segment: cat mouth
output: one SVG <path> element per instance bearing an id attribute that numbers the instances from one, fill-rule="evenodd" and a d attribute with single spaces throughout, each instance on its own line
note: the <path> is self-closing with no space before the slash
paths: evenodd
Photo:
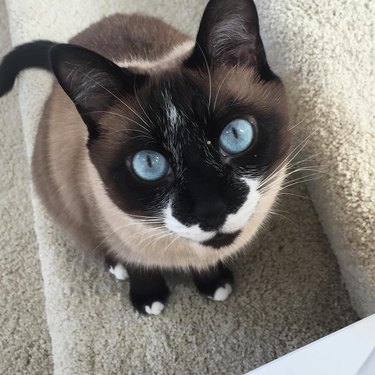
<path id="1" fill-rule="evenodd" d="M 212 247 L 216 249 L 218 249 L 222 247 L 228 246 L 234 242 L 234 241 L 238 236 L 240 232 L 241 231 L 235 231 L 237 232 L 229 233 L 218 233 L 213 237 L 212 238 L 201 243 L 203 246 Z"/>

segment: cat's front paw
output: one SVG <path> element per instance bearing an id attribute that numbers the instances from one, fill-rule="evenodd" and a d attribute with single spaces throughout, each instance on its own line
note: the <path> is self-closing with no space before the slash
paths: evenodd
<path id="1" fill-rule="evenodd" d="M 163 311 L 169 295 L 169 290 L 163 277 L 160 270 L 156 269 L 140 267 L 133 264 L 127 264 L 126 268 L 128 272 L 130 281 L 130 291 L 129 293 L 130 299 L 135 309 L 139 312 L 146 315 L 158 315 Z"/>
<path id="2" fill-rule="evenodd" d="M 196 272 L 193 274 L 194 282 L 199 292 L 209 298 L 216 301 L 223 301 L 227 299 L 232 292 L 233 288 L 233 274 L 227 267 L 220 263 L 215 267 L 207 271 L 203 272 Z"/>
<path id="3" fill-rule="evenodd" d="M 204 285 L 196 283 L 197 288 L 200 293 L 205 296 L 215 301 L 225 301 L 233 291 L 232 283 L 228 281 L 229 282 L 221 282 L 208 285 L 206 284 Z"/>
<path id="4" fill-rule="evenodd" d="M 169 291 L 167 288 L 164 290 L 159 292 L 152 295 L 139 294 L 130 292 L 130 299 L 135 309 L 139 312 L 146 315 L 159 315 L 164 309 L 169 295 Z"/>

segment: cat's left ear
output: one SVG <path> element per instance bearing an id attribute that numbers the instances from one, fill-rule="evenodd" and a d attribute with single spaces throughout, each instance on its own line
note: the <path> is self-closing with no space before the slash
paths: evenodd
<path id="1" fill-rule="evenodd" d="M 67 44 L 58 44 L 50 50 L 50 62 L 51 68 L 61 86 L 74 103 L 77 109 L 88 128 L 90 140 L 96 138 L 100 132 L 99 120 L 103 113 L 108 110 L 112 103 L 116 101 L 121 101 L 121 96 L 134 94 L 134 90 L 145 82 L 146 77 L 133 73 L 126 69 L 120 67 L 111 61 L 100 55 L 90 50 L 79 46 Z"/>
<path id="2" fill-rule="evenodd" d="M 268 81 L 277 78 L 269 67 L 260 34 L 258 17 L 255 5 L 252 0 L 210 0 L 204 12 L 200 25 L 194 50 L 192 55 L 187 62 L 188 66 L 203 67 L 206 63 L 212 67 L 216 65 L 227 65 L 232 66 L 239 65 L 251 67 L 255 69 L 261 78 Z"/>

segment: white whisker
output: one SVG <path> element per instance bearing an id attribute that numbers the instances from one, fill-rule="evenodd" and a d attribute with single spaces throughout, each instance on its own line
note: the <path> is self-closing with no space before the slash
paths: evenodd
<path id="1" fill-rule="evenodd" d="M 149 129 L 144 127 L 143 125 L 136 121 L 126 116 L 119 114 L 115 112 L 107 111 L 99 111 L 95 110 L 97 111 L 92 111 L 82 114 L 85 115 L 86 115 L 98 113 L 103 113 L 112 115 L 117 116 L 121 118 L 123 118 L 138 125 L 139 126 L 147 132 L 148 135 L 149 133 Z"/>
<path id="2" fill-rule="evenodd" d="M 175 233 L 170 232 L 168 233 L 163 235 L 155 240 L 154 240 L 148 245 L 151 247 L 157 242 L 160 240 L 169 236 L 175 235 Z"/>
<path id="3" fill-rule="evenodd" d="M 307 114 L 306 116 L 295 124 L 293 126 L 289 127 L 289 131 L 291 131 L 297 127 L 305 121 L 307 117 Z"/>
<path id="4" fill-rule="evenodd" d="M 214 111 L 215 111 L 217 102 L 219 95 L 221 89 L 225 81 L 229 74 L 233 71 L 234 67 L 233 68 L 229 70 L 223 79 L 217 91 L 216 96 L 214 101 L 213 110 Z"/>
<path id="5" fill-rule="evenodd" d="M 212 92 L 212 82 L 211 75 L 209 67 L 208 61 L 205 54 L 203 50 L 197 41 L 196 44 L 199 48 L 202 54 L 205 61 L 205 64 L 207 69 L 209 81 L 209 99 L 207 109 L 208 107 L 208 112 L 210 113 L 211 104 Z"/>
<path id="6" fill-rule="evenodd" d="M 146 237 L 141 240 L 138 244 L 139 245 L 143 244 L 143 243 L 151 238 L 153 238 L 153 237 L 162 235 L 166 234 L 170 234 L 170 232 L 164 231 L 160 231 L 160 230 L 156 233 L 154 233 L 149 236 Z"/>
<path id="7" fill-rule="evenodd" d="M 166 253 L 169 248 L 169 246 L 170 248 L 172 244 L 179 239 L 178 235 L 176 238 L 172 240 L 168 246 L 164 249 L 164 255 Z"/>
<path id="8" fill-rule="evenodd" d="M 152 125 L 153 122 L 152 121 L 145 111 L 144 107 L 142 106 L 138 96 L 137 93 L 137 91 L 135 85 L 135 81 L 134 83 L 134 89 L 135 97 L 137 101 L 137 102 L 144 114 L 148 120 L 149 121 L 149 125 Z"/>
<path id="9" fill-rule="evenodd" d="M 300 153 L 306 146 L 310 138 L 316 129 L 312 132 L 293 149 L 285 158 L 273 172 L 262 181 L 257 190 L 261 190 L 264 186 L 269 184 L 270 180 L 274 178 L 275 174 L 279 172 L 284 165 L 286 165 L 288 169 L 292 162 Z"/>
<path id="10" fill-rule="evenodd" d="M 289 221 L 290 222 L 294 224 L 296 224 L 296 222 L 289 217 L 286 216 L 281 214 L 280 213 L 273 210 L 271 210 L 269 212 L 271 215 L 275 215 L 280 217 L 284 219 Z"/>
<path id="11" fill-rule="evenodd" d="M 312 201 L 313 200 L 309 197 L 298 194 L 292 193 L 281 191 L 277 194 L 281 195 L 285 195 L 292 196 L 300 198 L 305 199 Z"/>
<path id="12" fill-rule="evenodd" d="M 87 75 L 87 78 L 91 80 L 106 91 L 115 98 L 132 112 L 147 126 L 149 126 L 142 116 L 141 116 L 135 111 L 127 104 L 116 95 L 98 82 Z"/>
<path id="13" fill-rule="evenodd" d="M 281 187 L 284 188 L 282 189 L 288 188 L 294 185 L 316 180 L 322 177 L 318 174 L 313 175 L 308 177 L 309 178 L 301 177 L 301 179 L 294 180 L 291 182 L 287 183 L 287 185 Z"/>

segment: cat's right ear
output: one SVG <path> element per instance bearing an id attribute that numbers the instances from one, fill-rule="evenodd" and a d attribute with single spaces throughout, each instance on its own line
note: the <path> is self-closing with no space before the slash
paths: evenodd
<path id="1" fill-rule="evenodd" d="M 100 55 L 88 49 L 74 45 L 66 44 L 58 44 L 51 49 L 50 54 L 50 65 L 57 79 L 61 86 L 74 103 L 82 118 L 86 124 L 89 132 L 89 138 L 94 139 L 99 135 L 100 131 L 98 124 L 98 120 L 114 101 L 120 100 L 123 95 L 134 93 L 134 89 L 145 82 L 146 77 L 135 74 L 119 66 Z"/>

